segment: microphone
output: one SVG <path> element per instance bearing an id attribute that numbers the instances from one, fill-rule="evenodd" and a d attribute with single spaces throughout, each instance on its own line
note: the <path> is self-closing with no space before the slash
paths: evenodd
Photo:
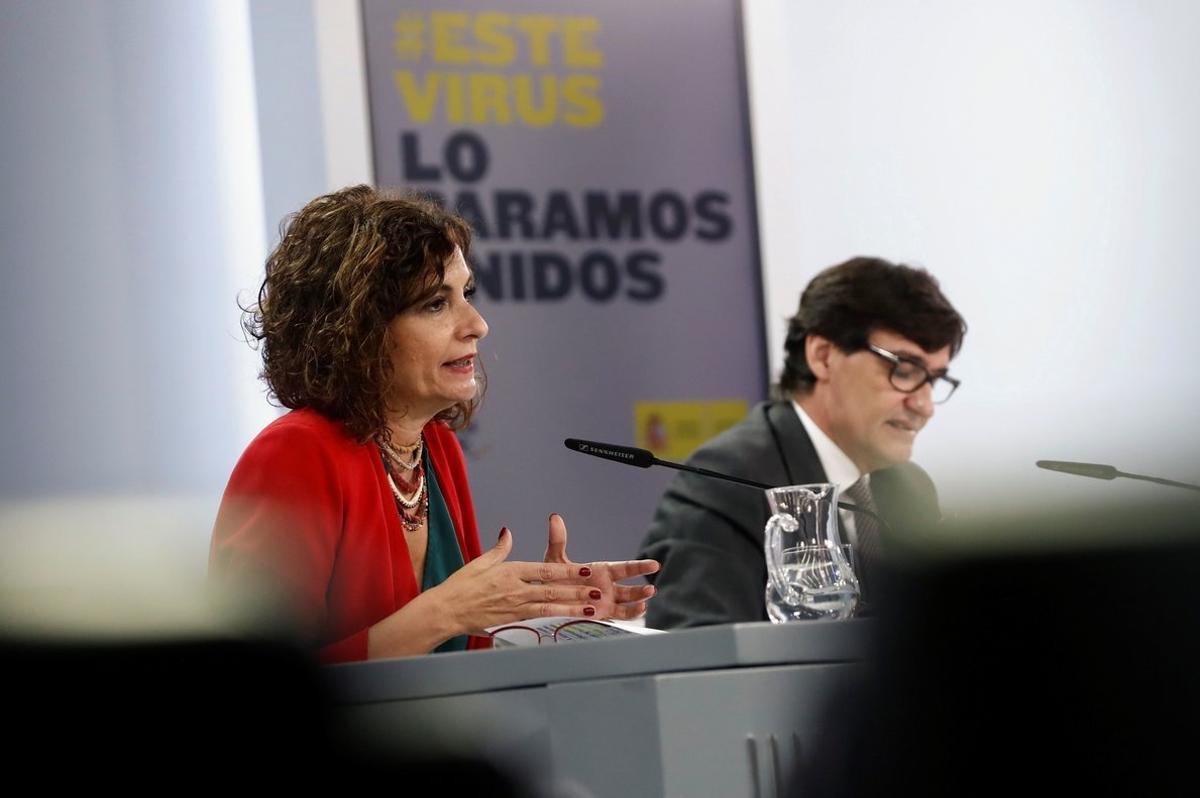
<path id="1" fill-rule="evenodd" d="M 1039 468 L 1098 479 L 1111 480 L 1121 475 L 1112 465 L 1093 464 L 1064 461 L 1040 460 L 1035 463 Z"/>
<path id="2" fill-rule="evenodd" d="M 1110 465 L 1074 462 L 1070 461 L 1039 460 L 1035 462 L 1037 467 L 1058 472 L 1110 481 L 1118 477 L 1128 478 L 1196 491 L 1200 491 L 1200 485 L 1197 485 L 1144 475 L 1123 472 Z"/>
<path id="3" fill-rule="evenodd" d="M 877 512 L 891 520 L 893 528 L 919 530 L 937 528 L 942 519 L 936 487 L 928 474 L 918 465 L 909 460 L 872 473 L 870 479 L 871 491 Z"/>
<path id="4" fill-rule="evenodd" d="M 642 468 L 647 468 L 656 465 L 694 473 L 711 478 L 727 481 L 746 487 L 767 490 L 778 487 L 702 468 L 660 459 L 656 457 L 648 450 L 632 447 L 569 438 L 564 440 L 565 446 L 570 450 Z M 838 501 L 839 508 L 869 516 L 886 528 L 890 528 L 887 522 L 874 512 L 850 503 Z"/>
<path id="5" fill-rule="evenodd" d="M 661 460 L 645 449 L 567 438 L 564 442 L 567 448 L 574 451 L 647 469 L 653 465 L 658 465 L 699 474 L 705 476 L 728 481 L 745 486 L 764 490 L 776 487 L 761 483 L 692 466 Z"/>
<path id="6" fill-rule="evenodd" d="M 567 438 L 564 443 L 568 449 L 602 458 L 624 463 L 641 468 L 648 468 L 656 464 L 667 464 L 657 460 L 650 451 L 638 448 Z"/>

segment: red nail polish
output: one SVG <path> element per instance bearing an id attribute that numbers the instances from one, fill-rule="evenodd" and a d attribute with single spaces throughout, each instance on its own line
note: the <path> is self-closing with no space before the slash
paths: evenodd
<path id="1" fill-rule="evenodd" d="M 498 541 L 503 538 L 504 534 L 509 530 L 506 526 L 501 529 L 499 534 Z"/>
<path id="2" fill-rule="evenodd" d="M 584 608 L 584 614 L 589 617 L 595 615 L 595 608 L 589 606 Z"/>
<path id="3" fill-rule="evenodd" d="M 589 594 L 590 598 L 594 600 L 600 600 L 602 597 L 602 592 L 598 589 L 593 589 Z"/>
<path id="4" fill-rule="evenodd" d="M 590 568 L 586 566 L 582 566 L 579 571 L 579 575 L 582 577 L 589 577 L 592 573 Z"/>

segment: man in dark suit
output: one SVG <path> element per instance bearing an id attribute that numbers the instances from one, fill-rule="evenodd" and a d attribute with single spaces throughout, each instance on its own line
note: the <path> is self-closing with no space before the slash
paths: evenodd
<path id="1" fill-rule="evenodd" d="M 936 494 L 925 472 L 908 463 L 916 436 L 933 415 L 935 404 L 947 400 L 959 383 L 947 375 L 948 362 L 960 349 L 967 325 L 926 271 L 861 256 L 818 273 L 802 294 L 798 313 L 789 321 L 784 366 L 774 401 L 755 406 L 746 419 L 702 446 L 688 461 L 692 465 L 777 486 L 833 482 L 855 503 L 873 506 L 885 517 L 901 515 L 900 504 L 908 504 L 906 522 L 936 517 Z M 663 566 L 652 580 L 658 591 L 646 617 L 648 627 L 668 628 L 765 619 L 763 529 L 770 514 L 764 492 L 682 471 L 674 478 L 657 509 L 639 556 L 657 559 Z M 875 524 L 842 515 L 842 525 L 868 571 L 882 544 Z M 914 504 L 907 501 L 913 494 L 925 494 Z"/>

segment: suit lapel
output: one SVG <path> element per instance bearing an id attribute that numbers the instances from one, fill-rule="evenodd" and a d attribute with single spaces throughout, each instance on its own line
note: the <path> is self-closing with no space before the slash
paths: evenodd
<path id="1" fill-rule="evenodd" d="M 784 472 L 790 480 L 797 479 L 796 475 L 819 474 L 818 482 L 824 482 L 827 478 L 816 451 L 799 417 L 788 400 L 766 404 L 764 411 L 769 428 L 773 429 L 777 436 Z"/>

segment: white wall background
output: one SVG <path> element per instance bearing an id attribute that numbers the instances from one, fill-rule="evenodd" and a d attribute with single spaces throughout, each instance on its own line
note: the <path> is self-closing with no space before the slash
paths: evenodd
<path id="1" fill-rule="evenodd" d="M 320 159 L 320 137 L 306 155 L 303 123 L 289 142 L 274 141 L 268 157 L 289 150 L 295 163 L 286 171 L 261 158 L 249 3 L 199 0 L 97 2 L 3 0 L 0 4 L 0 153 L 0 233 L 4 286 L 0 296 L 0 357 L 4 408 L 0 416 L 0 587 L 56 587 L 46 595 L 66 596 L 86 570 L 110 584 L 142 584 L 194 586 L 203 576 L 214 509 L 231 467 L 246 442 L 273 414 L 255 377 L 259 359 L 243 342 L 237 300 L 258 285 L 267 246 L 263 196 L 272 191 L 272 211 L 323 190 L 323 179 L 280 186 L 279 174 L 299 175 Z M 311 20 L 307 46 L 293 51 L 287 67 L 293 118 L 316 89 Z M 286 51 L 280 28 L 267 26 L 262 50 Z M 265 107 L 280 109 L 279 85 L 264 97 Z M 157 568 L 146 567 L 148 551 L 156 554 Z"/>
<path id="2" fill-rule="evenodd" d="M 861 252 L 927 265 L 968 319 L 972 330 L 954 369 L 966 384 L 921 438 L 916 456 L 936 477 L 950 510 L 985 502 L 1147 495 L 1153 486 L 1085 482 L 1032 469 L 1037 458 L 1081 459 L 1200 482 L 1200 384 L 1193 356 L 1200 234 L 1200 110 L 1200 4 L 1167 0 L 960 2 L 941 0 L 825 3 L 745 0 L 771 361 L 778 364 L 783 325 L 807 280 L 822 267 Z M 256 357 L 240 340 L 236 297 L 254 289 L 281 216 L 326 189 L 368 178 L 356 4 L 349 0 L 197 0 L 100 2 L 0 0 L 0 233 L 4 286 L 1 296 L 0 524 L 8 579 L 17 571 L 9 544 L 44 527 L 68 528 L 106 548 L 123 532 L 133 549 L 149 534 L 167 535 L 198 576 L 219 492 L 241 448 L 272 413 L 254 377 Z"/>
<path id="3" fill-rule="evenodd" d="M 188 555 L 203 557 L 204 543 L 193 508 L 198 496 L 214 496 L 243 436 L 267 416 L 253 379 L 255 364 L 240 341 L 234 294 L 261 265 L 264 243 L 248 15 L 244 4 L 130 2 L 101 3 L 53 1 L 0 3 L 0 148 L 5 170 L 0 186 L 0 247 L 4 261 L 4 287 L 0 299 L 0 342 L 4 403 L 0 424 L 0 513 L 6 546 L 44 534 L 43 526 L 80 531 L 76 560 L 88 563 L 90 550 L 142 543 L 92 529 L 136 530 L 141 520 L 130 497 L 161 503 L 164 496 L 193 522 L 165 531 Z M 25 573 L 17 557 L 5 549 L 6 573 Z M 117 505 L 124 523 L 92 523 Z"/>

